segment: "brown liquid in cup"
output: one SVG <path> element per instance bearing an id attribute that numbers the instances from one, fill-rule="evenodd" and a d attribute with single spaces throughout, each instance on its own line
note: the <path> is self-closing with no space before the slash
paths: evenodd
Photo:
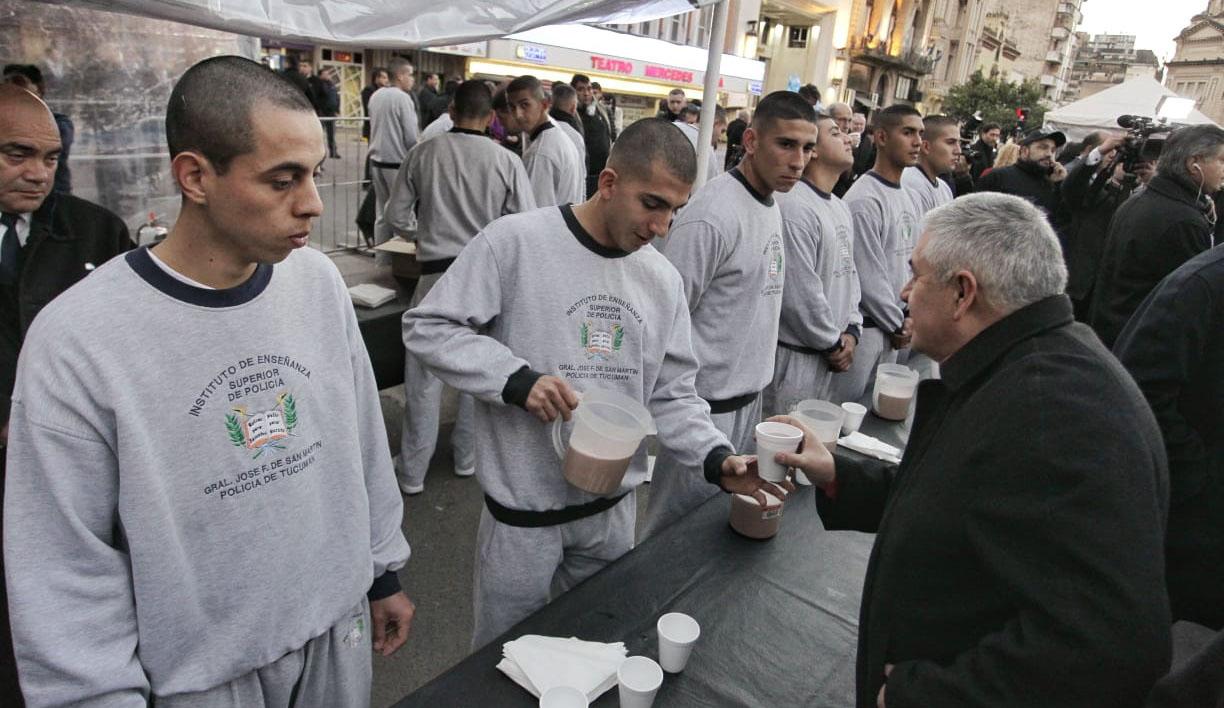
<path id="1" fill-rule="evenodd" d="M 755 499 L 746 500 L 739 495 L 732 494 L 731 498 L 730 525 L 733 530 L 742 535 L 752 539 L 763 540 L 771 538 L 777 534 L 783 510 L 783 504 L 779 502 L 767 507 L 761 507 Z"/>
<path id="2" fill-rule="evenodd" d="M 902 421 L 906 419 L 912 396 L 908 397 L 889 396 L 881 393 L 878 397 L 878 405 L 877 414 L 882 418 L 897 421 Z"/>
<path id="3" fill-rule="evenodd" d="M 630 461 L 631 457 L 612 459 L 601 458 L 588 455 L 571 447 L 567 450 L 563 464 L 563 475 L 571 485 L 593 494 L 606 495 L 616 491 L 620 486 Z"/>

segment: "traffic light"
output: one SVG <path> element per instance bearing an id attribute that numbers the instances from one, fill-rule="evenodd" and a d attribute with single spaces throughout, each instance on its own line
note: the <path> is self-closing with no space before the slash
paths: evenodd
<path id="1" fill-rule="evenodd" d="M 1015 111 L 1017 119 L 1017 126 L 1021 131 L 1025 128 L 1029 111 L 1029 109 L 1022 107 L 1017 107 Z"/>

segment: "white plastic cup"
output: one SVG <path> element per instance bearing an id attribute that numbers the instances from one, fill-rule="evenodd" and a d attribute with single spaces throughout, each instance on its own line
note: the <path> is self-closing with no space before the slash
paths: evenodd
<path id="1" fill-rule="evenodd" d="M 589 701 L 586 695 L 580 690 L 571 686 L 559 685 L 546 690 L 540 697 L 539 708 L 588 708 Z"/>
<path id="2" fill-rule="evenodd" d="M 865 417 L 867 410 L 865 406 L 854 402 L 845 402 L 840 405 L 845 412 L 845 416 L 842 425 L 842 431 L 843 435 L 849 435 L 858 431 Z"/>
<path id="3" fill-rule="evenodd" d="M 663 670 L 669 673 L 678 673 L 683 671 L 700 634 L 700 627 L 696 620 L 684 613 L 672 612 L 661 616 L 657 623 L 660 663 Z"/>
<path id="4" fill-rule="evenodd" d="M 780 482 L 785 481 L 787 468 L 775 461 L 775 455 L 780 452 L 792 453 L 796 451 L 803 438 L 803 432 L 798 428 L 789 424 L 774 422 L 763 422 L 756 425 L 755 432 L 757 447 L 759 477 L 767 481 Z"/>
<path id="5" fill-rule="evenodd" d="M 650 658 L 641 656 L 632 656 L 622 662 L 617 672 L 619 701 L 621 708 L 651 708 L 658 690 L 663 682 L 664 674 L 660 666 Z"/>

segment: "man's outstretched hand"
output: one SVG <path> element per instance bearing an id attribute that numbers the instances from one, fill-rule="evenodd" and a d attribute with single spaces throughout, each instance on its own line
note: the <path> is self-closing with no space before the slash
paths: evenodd
<path id="1" fill-rule="evenodd" d="M 746 456 L 732 455 L 725 459 L 722 466 L 722 475 L 719 481 L 719 486 L 728 493 L 741 494 L 754 497 L 762 506 L 769 506 L 765 494 L 769 493 L 783 501 L 787 494 L 796 488 L 789 477 L 778 484 L 762 479 L 759 475 L 756 456 Z"/>

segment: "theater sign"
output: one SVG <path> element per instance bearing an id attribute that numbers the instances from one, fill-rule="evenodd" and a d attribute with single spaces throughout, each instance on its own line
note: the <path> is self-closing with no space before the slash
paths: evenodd
<path id="1" fill-rule="evenodd" d="M 701 98 L 706 62 L 706 50 L 649 38 L 585 26 L 578 26 L 546 27 L 487 42 L 486 56 L 469 60 L 468 70 L 471 75 L 510 76 L 530 73 L 545 81 L 569 81 L 575 72 L 585 74 L 601 84 L 605 92 L 663 99 L 673 88 L 682 88 L 690 98 Z M 750 94 L 764 76 L 764 63 L 731 55 L 723 55 L 718 90 L 723 93 Z"/>

